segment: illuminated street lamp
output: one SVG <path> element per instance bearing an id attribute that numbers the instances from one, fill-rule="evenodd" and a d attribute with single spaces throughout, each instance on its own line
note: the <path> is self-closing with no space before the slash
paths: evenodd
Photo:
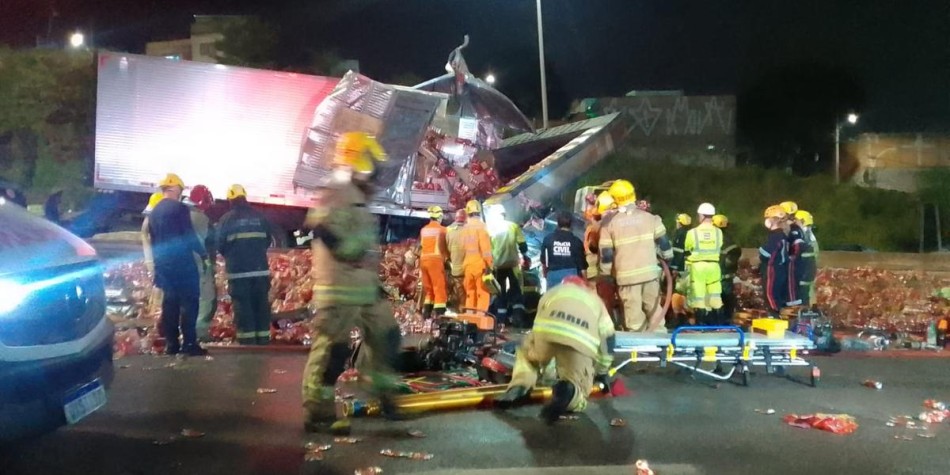
<path id="1" fill-rule="evenodd" d="M 840 185 L 840 134 L 843 123 L 841 120 L 836 121 L 834 140 L 835 138 L 835 183 Z M 855 113 L 849 113 L 846 117 L 846 123 L 847 123 L 853 126 L 857 123 L 859 116 Z"/>
<path id="2" fill-rule="evenodd" d="M 71 34 L 69 38 L 69 43 L 72 48 L 78 49 L 84 46 L 85 42 L 84 34 L 78 31 Z"/>
<path id="3" fill-rule="evenodd" d="M 496 81 L 496 77 L 491 73 L 489 73 L 485 78 L 485 82 L 490 85 L 494 85 Z"/>

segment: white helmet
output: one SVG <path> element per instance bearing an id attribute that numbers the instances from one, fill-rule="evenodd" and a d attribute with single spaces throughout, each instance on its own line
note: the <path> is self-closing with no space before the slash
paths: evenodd
<path id="1" fill-rule="evenodd" d="M 712 204 L 707 202 L 708 203 L 703 203 L 698 207 L 697 212 L 699 215 L 710 216 L 717 214 L 715 208 Z"/>

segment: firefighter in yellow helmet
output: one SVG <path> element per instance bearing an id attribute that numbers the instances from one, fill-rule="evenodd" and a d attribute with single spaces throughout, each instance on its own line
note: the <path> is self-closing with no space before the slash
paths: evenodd
<path id="1" fill-rule="evenodd" d="M 673 257 L 670 263 L 670 269 L 676 279 L 677 275 L 685 270 L 685 260 L 686 258 L 684 249 L 687 232 L 692 221 L 691 216 L 685 213 L 681 213 L 676 215 L 676 226 L 671 244 L 673 252 Z"/>
<path id="2" fill-rule="evenodd" d="M 599 244 L 600 272 L 615 277 L 618 286 L 620 298 L 623 304 L 625 325 L 631 331 L 652 331 L 664 329 L 663 321 L 649 322 L 657 309 L 659 301 L 659 281 L 661 269 L 657 260 L 658 248 L 661 259 L 668 260 L 672 258 L 672 249 L 661 218 L 636 207 L 636 194 L 632 184 L 625 180 L 616 180 L 608 190 L 619 208 L 602 222 Z"/>
<path id="3" fill-rule="evenodd" d="M 170 355 L 181 353 L 191 356 L 197 356 L 207 354 L 197 342 L 196 323 L 199 309 L 200 289 L 200 274 L 210 265 L 205 244 L 199 240 L 190 216 L 190 209 L 180 201 L 185 185 L 180 176 L 170 173 L 159 183 L 164 198 L 157 203 L 148 217 L 147 231 L 154 261 L 154 284 L 162 290 L 161 332 L 166 342 L 165 353 Z"/>
<path id="4" fill-rule="evenodd" d="M 270 225 L 263 214 L 251 207 L 247 200 L 247 193 L 242 185 L 235 184 L 230 187 L 227 193 L 227 197 L 231 210 L 220 219 L 217 246 L 218 250 L 225 259 L 228 283 L 236 321 L 238 342 L 243 345 L 268 345 L 270 340 L 271 318 L 271 307 L 269 299 L 270 283 L 270 272 L 266 253 L 271 241 Z"/>
<path id="5" fill-rule="evenodd" d="M 426 319 L 431 318 L 434 309 L 436 317 L 444 314 L 446 310 L 447 292 L 445 270 L 445 265 L 449 257 L 449 252 L 446 239 L 447 229 L 441 224 L 444 212 L 440 206 L 431 206 L 428 210 L 430 221 L 420 232 L 420 268 L 422 285 L 425 298 L 423 306 L 423 317 Z"/>
<path id="6" fill-rule="evenodd" d="M 736 297 L 734 291 L 734 280 L 738 269 L 739 261 L 741 254 L 741 249 L 734 241 L 731 234 L 728 230 L 729 222 L 728 217 L 722 214 L 713 215 L 712 224 L 722 230 L 723 236 L 722 247 L 720 259 L 720 265 L 722 276 L 722 298 L 723 302 L 722 315 L 722 321 L 728 323 L 732 321 L 736 307 Z"/>
<path id="7" fill-rule="evenodd" d="M 788 301 L 788 243 L 784 228 L 788 216 L 781 206 L 775 205 L 766 209 L 764 213 L 764 223 L 769 232 L 765 243 L 759 248 L 760 272 L 764 292 L 768 309 L 773 315 L 777 315 L 780 310 L 785 307 Z"/>
<path id="8" fill-rule="evenodd" d="M 814 218 L 810 212 L 803 210 L 798 210 L 795 214 L 795 221 L 801 232 L 802 240 L 797 250 L 799 252 L 795 278 L 798 286 L 798 297 L 804 306 L 809 307 L 815 303 L 814 287 L 817 270 L 817 260 L 819 249 L 818 243 L 814 233 Z"/>
<path id="9" fill-rule="evenodd" d="M 465 305 L 464 274 L 464 268 L 463 264 L 465 256 L 464 251 L 464 246 L 461 237 L 464 226 L 467 220 L 467 215 L 464 209 L 458 209 L 454 216 L 454 221 L 447 227 L 446 238 L 450 261 L 450 268 L 452 288 L 454 290 L 449 294 L 459 299 L 455 304 L 457 310 L 461 310 Z"/>
<path id="10" fill-rule="evenodd" d="M 313 261 L 312 272 L 314 291 L 311 310 L 315 313 L 313 324 L 315 334 L 303 375 L 302 394 L 305 411 L 305 430 L 319 431 L 328 425 L 331 432 L 342 435 L 350 431 L 350 421 L 336 418 L 334 402 L 334 385 L 350 357 L 350 332 L 355 327 L 360 329 L 372 360 L 367 366 L 372 371 L 361 373 L 361 381 L 370 382 L 372 391 L 381 399 L 384 415 L 394 416 L 395 409 L 391 396 L 395 383 L 393 367 L 400 348 L 400 332 L 389 305 L 380 299 L 378 229 L 377 220 L 365 206 L 373 190 L 372 181 L 376 161 L 385 159 L 385 154 L 372 137 L 356 132 L 343 134 L 338 141 L 332 176 L 320 191 L 317 204 L 308 214 L 305 225 L 313 231 Z"/>
<path id="11" fill-rule="evenodd" d="M 492 272 L 494 263 L 490 238 L 485 223 L 482 219 L 482 206 L 477 200 L 470 200 L 465 207 L 467 218 L 466 223 L 462 229 L 460 237 L 464 251 L 463 267 L 464 279 L 464 286 L 466 297 L 465 308 L 486 312 L 490 304 L 490 294 L 484 282 L 484 277 Z"/>
<path id="12" fill-rule="evenodd" d="M 699 224 L 688 232 L 685 241 L 684 249 L 687 254 L 686 258 L 689 278 L 688 303 L 693 310 L 697 321 L 700 325 L 715 325 L 723 323 L 720 310 L 723 304 L 722 299 L 720 256 L 723 242 L 722 231 L 713 225 L 712 219 L 716 212 L 715 207 L 710 203 L 702 203 L 697 210 Z"/>
<path id="13" fill-rule="evenodd" d="M 592 283 L 614 321 L 616 327 L 623 327 L 618 320 L 619 313 L 617 307 L 617 293 L 616 282 L 611 275 L 599 273 L 599 244 L 601 228 L 604 219 L 615 211 L 616 207 L 615 202 L 608 191 L 602 191 L 595 200 L 595 208 L 591 214 L 592 218 L 585 230 L 584 241 L 585 252 L 588 265 L 587 270 L 587 278 Z"/>
<path id="14" fill-rule="evenodd" d="M 587 405 L 587 398 L 594 381 L 602 384 L 605 391 L 609 392 L 609 371 L 613 358 L 612 354 L 615 341 L 615 332 L 612 321 L 605 306 L 596 293 L 588 288 L 584 279 L 579 276 L 568 276 L 556 287 L 548 290 L 540 300 L 538 313 L 531 331 L 517 352 L 511 381 L 505 394 L 495 399 L 494 403 L 500 408 L 504 409 L 524 401 L 536 383 L 540 372 L 553 359 L 556 366 L 558 378 L 552 389 L 552 399 L 542 410 L 542 416 L 550 423 L 557 421 L 560 415 L 572 411 L 583 411 Z"/>
<path id="15" fill-rule="evenodd" d="M 788 276 L 787 305 L 791 306 L 796 305 L 800 305 L 802 302 L 798 295 L 798 280 L 799 270 L 797 269 L 799 260 L 802 253 L 802 248 L 805 243 L 804 238 L 804 232 L 795 219 L 795 215 L 799 209 L 797 203 L 790 201 L 786 201 L 779 204 L 786 216 L 785 231 L 787 235 L 788 247 L 788 264 L 787 268 Z"/>

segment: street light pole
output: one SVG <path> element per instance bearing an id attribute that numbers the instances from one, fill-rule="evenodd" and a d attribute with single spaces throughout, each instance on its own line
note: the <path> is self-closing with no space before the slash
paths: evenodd
<path id="1" fill-rule="evenodd" d="M 835 168 L 835 185 L 840 184 L 840 135 L 841 125 L 840 121 L 836 120 L 834 137 L 835 143 L 835 152 L 834 156 Z"/>
<path id="2" fill-rule="evenodd" d="M 539 54 L 541 90 L 543 129 L 548 129 L 548 113 L 547 94 L 546 79 L 545 62 L 542 17 L 542 11 L 541 0 L 536 0 Z"/>

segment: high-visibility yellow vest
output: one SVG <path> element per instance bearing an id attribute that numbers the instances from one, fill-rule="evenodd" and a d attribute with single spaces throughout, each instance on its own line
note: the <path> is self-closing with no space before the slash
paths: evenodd
<path id="1" fill-rule="evenodd" d="M 692 229 L 687 235 L 684 248 L 686 252 L 690 253 L 687 258 L 687 262 L 719 262 L 722 246 L 723 238 L 721 230 L 710 223 L 704 222 Z"/>

